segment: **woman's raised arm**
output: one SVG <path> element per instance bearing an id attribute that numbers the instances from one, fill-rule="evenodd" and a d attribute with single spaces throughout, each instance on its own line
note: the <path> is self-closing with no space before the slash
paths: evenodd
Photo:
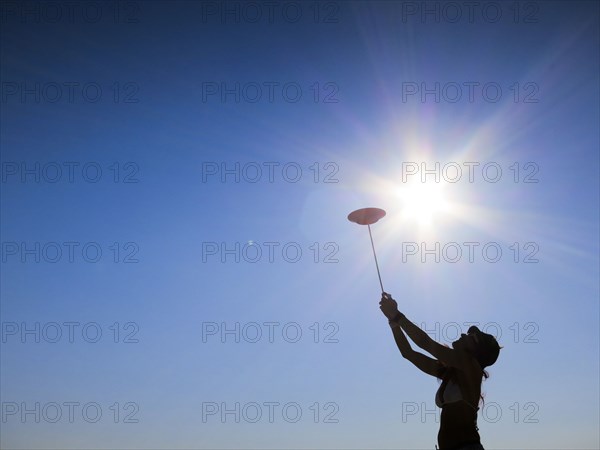
<path id="1" fill-rule="evenodd" d="M 380 308 L 385 315 L 390 319 L 390 323 L 397 323 L 406 333 L 411 340 L 418 346 L 429 353 L 447 366 L 456 367 L 460 367 L 461 363 L 459 357 L 458 352 L 435 341 L 423 330 L 406 318 L 406 316 L 398 311 L 396 301 L 388 294 L 383 292 L 380 304 Z"/>

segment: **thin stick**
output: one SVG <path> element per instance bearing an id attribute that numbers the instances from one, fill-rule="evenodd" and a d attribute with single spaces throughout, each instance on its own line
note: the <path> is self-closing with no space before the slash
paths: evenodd
<path id="1" fill-rule="evenodd" d="M 377 270 L 379 280 L 382 292 L 382 293 L 385 292 L 383 286 L 381 279 L 380 272 L 376 255 L 371 232 L 370 225 L 368 225 L 368 228 L 374 256 Z"/>

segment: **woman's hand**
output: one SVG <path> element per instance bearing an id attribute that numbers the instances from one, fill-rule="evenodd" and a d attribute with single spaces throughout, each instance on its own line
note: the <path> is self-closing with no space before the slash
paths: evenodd
<path id="1" fill-rule="evenodd" d="M 380 302 L 380 308 L 383 313 L 389 320 L 393 319 L 398 312 L 397 302 L 396 302 L 389 293 L 382 293 L 382 298 Z"/>

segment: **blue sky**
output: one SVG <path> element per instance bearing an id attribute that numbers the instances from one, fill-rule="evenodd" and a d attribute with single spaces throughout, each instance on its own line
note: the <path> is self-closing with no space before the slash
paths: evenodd
<path id="1" fill-rule="evenodd" d="M 98 2 L 99 17 L 76 1 L 70 16 L 67 3 L 30 2 L 31 11 L 11 1 L 2 5 L 1 60 L 1 355 L 2 448 L 350 448 L 434 448 L 439 424 L 434 399 L 438 383 L 401 358 L 378 304 L 380 293 L 367 230 L 345 220 L 351 210 L 368 206 L 384 208 L 388 215 L 372 227 L 384 288 L 398 300 L 400 311 L 447 345 L 473 321 L 497 337 L 504 348 L 483 385 L 485 400 L 478 423 L 485 448 L 598 448 L 599 306 L 598 272 L 599 12 L 596 2 L 508 2 L 472 11 L 459 1 L 460 18 L 444 3 L 426 2 L 435 14 L 421 15 L 422 2 L 291 2 L 270 7 L 268 2 Z M 449 206 L 426 225 L 406 215 L 406 200 L 398 194 L 422 175 L 407 175 L 409 167 L 437 171 L 441 181 L 425 174 L 425 185 L 441 188 Z M 463 170 L 461 180 L 448 182 L 457 166 Z"/>

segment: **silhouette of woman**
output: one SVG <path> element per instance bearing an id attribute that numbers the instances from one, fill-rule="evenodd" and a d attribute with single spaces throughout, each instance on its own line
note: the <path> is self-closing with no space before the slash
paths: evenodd
<path id="1" fill-rule="evenodd" d="M 396 301 L 388 294 L 384 292 L 380 304 L 380 309 L 387 318 L 392 329 L 395 341 L 402 355 L 422 371 L 443 380 L 436 394 L 436 405 L 442 409 L 440 423 L 440 428 L 437 439 L 440 450 L 483 450 L 477 425 L 477 415 L 479 400 L 481 396 L 481 385 L 483 377 L 488 377 L 485 367 L 492 365 L 497 359 L 501 347 L 493 336 L 482 332 L 475 326 L 470 327 L 467 334 L 462 334 L 458 340 L 452 343 L 452 348 L 442 345 L 430 338 L 428 334 L 410 321 L 398 310 Z M 404 333 L 408 335 L 415 344 L 438 359 L 431 358 L 412 349 Z"/>

